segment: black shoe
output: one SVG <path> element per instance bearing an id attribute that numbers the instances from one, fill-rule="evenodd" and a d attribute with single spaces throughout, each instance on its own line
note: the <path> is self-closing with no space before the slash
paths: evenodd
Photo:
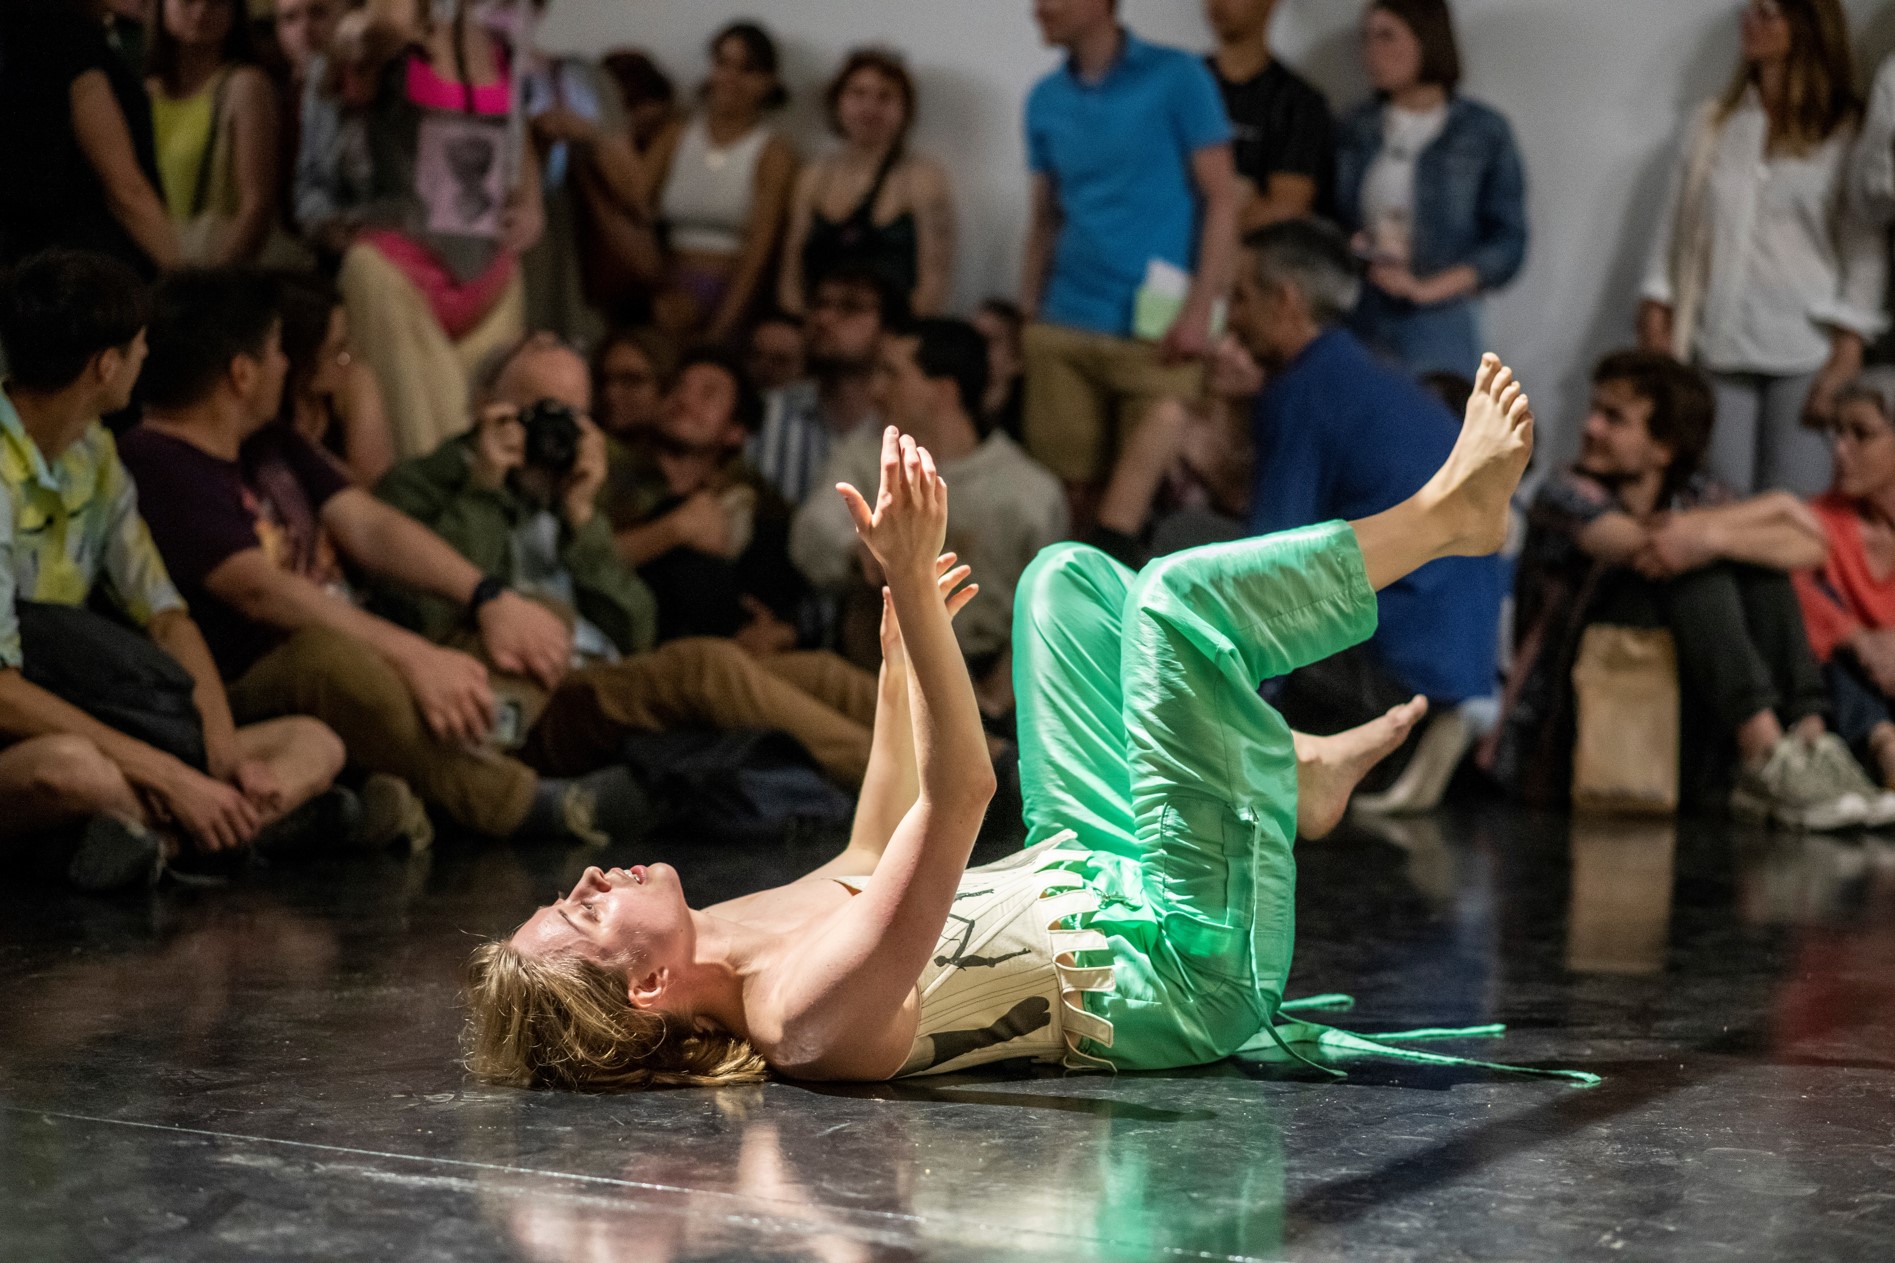
<path id="1" fill-rule="evenodd" d="M 162 837 L 142 824 L 113 814 L 99 814 L 88 820 L 66 871 L 68 882 L 77 889 L 95 893 L 147 887 L 155 884 L 164 867 Z"/>
<path id="2" fill-rule="evenodd" d="M 363 813 L 361 801 L 352 791 L 338 787 L 316 796 L 260 832 L 252 845 L 256 854 L 271 859 L 302 857 L 320 851 L 333 851 L 348 847 L 361 832 Z"/>

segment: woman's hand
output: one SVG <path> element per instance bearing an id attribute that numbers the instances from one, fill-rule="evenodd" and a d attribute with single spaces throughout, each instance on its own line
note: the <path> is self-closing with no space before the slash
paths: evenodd
<path id="1" fill-rule="evenodd" d="M 1864 352 L 1863 339 L 1857 334 L 1837 330 L 1833 337 L 1830 357 L 1816 376 L 1804 404 L 1802 418 L 1804 426 L 1811 429 L 1824 429 L 1833 424 L 1836 412 L 1836 400 L 1841 390 L 1862 371 Z"/>
<path id="2" fill-rule="evenodd" d="M 971 575 L 971 566 L 957 564 L 957 554 L 950 551 L 936 559 L 937 586 L 945 602 L 950 621 L 980 592 L 978 583 L 965 583 Z M 893 610 L 892 597 L 887 587 L 882 587 L 883 607 L 880 635 L 884 663 L 899 665 L 905 658 L 905 649 L 898 620 Z"/>
<path id="3" fill-rule="evenodd" d="M 933 562 L 943 552 L 948 512 L 947 488 L 927 450 L 891 426 L 884 431 L 879 492 L 873 509 L 857 489 L 846 483 L 837 486 L 859 534 L 887 576 L 932 572 Z"/>
<path id="4" fill-rule="evenodd" d="M 1673 310 L 1669 305 L 1646 299 L 1640 305 L 1637 318 L 1637 336 L 1639 349 L 1669 356 L 1673 353 Z"/>

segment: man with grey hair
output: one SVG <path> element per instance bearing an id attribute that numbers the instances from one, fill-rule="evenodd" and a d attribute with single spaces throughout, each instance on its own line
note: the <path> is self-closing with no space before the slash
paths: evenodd
<path id="1" fill-rule="evenodd" d="M 1254 410 L 1255 474 L 1250 530 L 1258 535 L 1383 512 L 1418 491 L 1453 448 L 1460 426 L 1442 404 L 1405 373 L 1374 358 L 1343 324 L 1359 293 L 1359 268 L 1345 236 L 1326 224 L 1304 218 L 1273 225 L 1249 237 L 1233 303 L 1232 328 L 1270 375 Z M 1413 773 L 1402 778 L 1394 805 L 1420 808 L 1437 800 L 1471 740 L 1461 704 L 1494 695 L 1503 577 L 1497 558 L 1450 558 L 1425 567 L 1380 594 L 1380 629 L 1365 645 L 1289 678 L 1276 705 L 1297 729 L 1324 734 L 1355 726 L 1416 694 L 1428 697 L 1437 716 L 1421 734 Z"/>

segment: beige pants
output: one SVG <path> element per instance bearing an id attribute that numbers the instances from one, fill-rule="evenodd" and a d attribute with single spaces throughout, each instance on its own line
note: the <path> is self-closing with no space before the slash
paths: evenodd
<path id="1" fill-rule="evenodd" d="M 459 342 L 450 339 L 422 294 L 403 273 L 372 247 L 357 244 L 346 251 L 338 281 L 349 319 L 354 346 L 373 371 L 381 387 L 399 457 L 426 455 L 447 439 L 466 431 L 471 421 L 471 374 L 486 356 L 523 336 L 525 317 L 524 285 L 519 270 L 493 310 Z"/>
<path id="2" fill-rule="evenodd" d="M 1203 370 L 1198 364 L 1166 365 L 1156 344 L 1036 322 L 1025 330 L 1023 347 L 1025 364 L 1024 438 L 1030 454 L 1068 483 L 1101 484 L 1110 474 L 1112 461 L 1154 405 L 1167 398 L 1196 399 L 1202 394 Z"/>

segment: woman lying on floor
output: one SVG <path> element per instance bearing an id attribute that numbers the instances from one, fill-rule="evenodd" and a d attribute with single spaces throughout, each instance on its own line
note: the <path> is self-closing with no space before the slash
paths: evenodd
<path id="1" fill-rule="evenodd" d="M 1048 548 L 1030 568 L 1017 596 L 1014 639 L 1027 851 L 985 869 L 965 867 L 995 784 L 979 713 L 949 622 L 972 591 L 942 552 L 948 493 L 926 451 L 888 431 L 877 503 L 841 487 L 860 534 L 887 576 L 886 662 L 869 771 L 849 849 L 801 881 L 694 911 L 668 865 L 588 871 L 572 892 L 474 955 L 470 1066 L 490 1082 L 596 1090 L 735 1082 L 765 1077 L 876 1081 L 1024 1056 L 1126 1070 L 1180 1067 L 1224 1059 L 1264 1035 L 1284 1049 L 1323 1028 L 1279 1018 L 1293 941 L 1294 841 L 1299 824 L 1334 825 L 1358 777 L 1403 739 L 1423 709 L 1419 699 L 1327 750 L 1300 741 L 1257 694 L 1258 684 L 1365 640 L 1376 628 L 1376 591 L 1438 557 L 1495 551 L 1533 442 L 1529 403 L 1509 370 L 1485 358 L 1462 436 L 1444 468 L 1412 499 L 1379 516 L 1173 554 L 1137 574 L 1078 544 Z"/>

